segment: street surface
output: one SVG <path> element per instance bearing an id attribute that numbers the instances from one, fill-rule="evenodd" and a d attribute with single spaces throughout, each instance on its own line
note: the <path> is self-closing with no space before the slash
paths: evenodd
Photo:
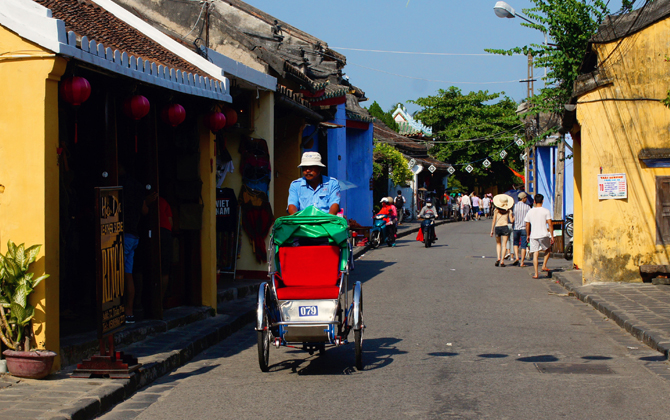
<path id="1" fill-rule="evenodd" d="M 428 250 L 411 235 L 398 241 L 398 247 L 368 251 L 357 263 L 351 280 L 363 282 L 365 312 L 364 371 L 355 370 L 353 345 L 328 349 L 324 357 L 286 348 L 270 350 L 270 372 L 262 374 L 257 363 L 256 335 L 252 324 L 199 356 L 190 363 L 155 382 L 100 418 L 105 419 L 243 419 L 276 418 L 436 419 L 453 418 L 480 419 L 658 419 L 670 417 L 670 365 L 659 354 L 640 343 L 589 306 L 570 296 L 550 279 L 532 280 L 532 268 L 494 267 L 495 241 L 489 237 L 490 221 L 450 223 L 437 228 L 438 242 Z M 565 261 L 550 260 L 550 267 L 569 266 Z"/>

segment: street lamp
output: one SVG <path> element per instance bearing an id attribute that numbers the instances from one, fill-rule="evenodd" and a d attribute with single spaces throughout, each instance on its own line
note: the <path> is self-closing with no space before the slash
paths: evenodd
<path id="1" fill-rule="evenodd" d="M 503 18 L 511 18 L 518 17 L 530 23 L 534 23 L 527 18 L 520 14 L 516 13 L 515 9 L 507 3 L 503 1 L 498 1 L 494 7 L 494 11 L 498 17 Z"/>

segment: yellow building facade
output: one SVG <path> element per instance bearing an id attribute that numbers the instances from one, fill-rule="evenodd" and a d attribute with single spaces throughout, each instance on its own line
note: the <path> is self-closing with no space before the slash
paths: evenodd
<path id="1" fill-rule="evenodd" d="M 51 275 L 38 286 L 29 299 L 36 310 L 33 326 L 37 348 L 60 352 L 61 330 L 61 233 L 62 182 L 61 173 L 63 142 L 71 140 L 72 131 L 63 128 L 63 104 L 59 99 L 59 83 L 71 74 L 72 69 L 88 56 L 96 56 L 97 50 L 83 51 L 73 32 L 66 34 L 63 23 L 39 11 L 31 0 L 11 0 L 5 15 L 0 18 L 0 45 L 3 53 L 0 57 L 0 145 L 0 252 L 7 253 L 7 240 L 28 245 L 42 244 L 41 252 L 32 268 L 37 276 L 45 273 Z M 198 172 L 202 184 L 201 203 L 203 208 L 201 229 L 199 235 L 197 278 L 192 278 L 194 300 L 190 304 L 217 308 L 216 225 L 216 137 L 198 117 L 194 136 L 199 152 Z M 220 77 L 209 82 L 188 78 L 166 81 L 165 73 L 157 75 L 155 64 L 148 70 L 128 68 L 128 61 L 121 64 L 103 52 L 100 58 L 89 59 L 93 63 L 102 63 L 103 68 L 86 69 L 81 71 L 93 71 L 99 78 L 121 73 L 128 83 L 145 83 L 148 91 L 166 96 L 175 92 L 192 104 L 198 115 L 205 112 L 211 104 L 231 101 L 226 80 L 218 67 Z M 254 130 L 250 135 L 266 139 L 272 159 L 274 155 L 274 91 L 261 91 L 254 102 Z M 263 271 L 266 266 L 256 262 L 248 240 L 243 237 L 239 269 Z M 118 155 L 112 154 L 99 159 L 112 162 L 108 183 L 116 183 Z M 88 140 L 106 142 L 111 137 L 83 138 L 85 131 L 80 120 L 79 143 Z M 236 173 L 230 176 L 231 186 L 239 192 L 240 176 Z M 157 110 L 152 109 L 153 122 L 146 126 L 154 128 L 159 121 Z M 95 278 L 87 275 L 85 281 L 95 289 Z M 111 89 L 100 82 L 95 88 L 100 90 Z M 60 369 L 60 361 L 57 357 L 52 370 Z M 211 73 L 218 69 L 207 67 L 212 63 L 205 62 L 204 66 Z M 107 118 L 112 122 L 117 118 L 112 111 Z M 274 195 L 274 185 L 270 184 L 270 201 Z M 201 58 L 191 51 L 195 63 Z M 117 144 L 110 142 L 110 149 L 116 150 Z M 95 243 L 84 243 L 83 247 L 93 247 Z M 131 77 L 144 71 L 135 81 Z M 26 28 L 26 36 L 19 34 Z"/>
<path id="2" fill-rule="evenodd" d="M 659 204 L 659 177 L 670 176 L 670 167 L 662 162 L 642 159 L 645 152 L 670 147 L 670 109 L 659 101 L 665 98 L 670 87 L 667 76 L 670 65 L 665 58 L 669 53 L 667 40 L 670 36 L 670 19 L 661 16 L 657 21 L 622 38 L 609 40 L 595 37 L 592 47 L 598 62 L 592 72 L 581 76 L 575 86 L 577 101 L 576 113 L 581 130 L 574 133 L 575 196 L 574 200 L 575 210 L 574 263 L 582 269 L 584 283 L 613 281 L 642 282 L 641 267 L 670 265 L 670 242 L 664 241 L 660 233 L 665 222 Z M 627 186 L 627 199 L 599 199 L 599 175 L 625 174 Z"/>

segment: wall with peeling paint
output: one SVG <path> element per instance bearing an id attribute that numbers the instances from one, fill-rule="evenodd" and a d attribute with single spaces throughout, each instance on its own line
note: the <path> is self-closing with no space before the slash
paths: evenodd
<path id="1" fill-rule="evenodd" d="M 670 65 L 665 59 L 666 54 L 670 54 L 670 19 L 667 18 L 616 42 L 593 45 L 598 57 L 600 75 L 611 79 L 612 83 L 595 89 L 578 98 L 577 117 L 581 127 L 581 144 L 575 142 L 575 165 L 580 165 L 575 171 L 575 263 L 583 270 L 584 283 L 607 281 L 640 282 L 639 266 L 649 264 L 670 265 L 670 244 L 657 246 L 656 219 L 656 176 L 670 176 L 670 168 L 649 168 L 637 157 L 642 148 L 670 148 L 670 110 L 657 100 L 666 97 L 670 84 L 668 77 Z M 623 173 L 627 175 L 628 199 L 598 200 L 598 173 L 606 174 Z"/>

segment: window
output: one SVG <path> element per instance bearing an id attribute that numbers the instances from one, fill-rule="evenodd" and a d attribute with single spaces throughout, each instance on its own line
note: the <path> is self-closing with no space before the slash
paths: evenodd
<path id="1" fill-rule="evenodd" d="M 656 243 L 663 245 L 670 245 L 670 176 L 660 176 L 656 178 L 656 214 L 657 236 Z"/>

